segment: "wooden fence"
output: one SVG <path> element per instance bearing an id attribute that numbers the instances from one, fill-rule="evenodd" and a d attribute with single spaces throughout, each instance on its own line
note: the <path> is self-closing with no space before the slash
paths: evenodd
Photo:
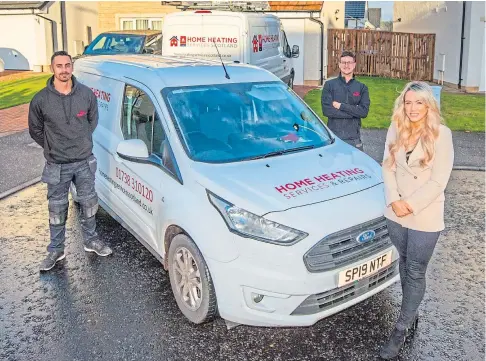
<path id="1" fill-rule="evenodd" d="M 355 73 L 359 75 L 377 76 L 413 80 L 433 81 L 435 45 L 435 34 L 421 34 L 388 32 L 372 30 L 338 29 L 328 29 L 328 77 L 340 74 L 338 66 L 340 55 L 344 49 L 355 53 L 357 62 Z"/>

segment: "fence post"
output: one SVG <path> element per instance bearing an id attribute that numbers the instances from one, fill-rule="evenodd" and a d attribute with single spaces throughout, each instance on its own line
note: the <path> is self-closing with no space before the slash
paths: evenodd
<path id="1" fill-rule="evenodd" d="M 407 71 L 408 79 L 411 80 L 412 78 L 411 65 L 412 59 L 411 59 L 413 51 L 412 52 L 412 48 L 413 34 L 408 34 L 409 40 L 408 38 L 407 65 Z"/>
<path id="2" fill-rule="evenodd" d="M 433 75 L 434 77 L 435 59 L 435 34 L 432 34 L 430 38 L 428 38 L 429 42 L 431 41 L 432 42 L 432 46 L 431 63 L 430 77 L 430 81 L 434 82 Z"/>

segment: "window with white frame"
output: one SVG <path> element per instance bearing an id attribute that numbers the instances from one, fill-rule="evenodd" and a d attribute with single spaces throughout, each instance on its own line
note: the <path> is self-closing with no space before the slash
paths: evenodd
<path id="1" fill-rule="evenodd" d="M 163 18 L 120 18 L 120 29 L 123 30 L 162 30 Z"/>

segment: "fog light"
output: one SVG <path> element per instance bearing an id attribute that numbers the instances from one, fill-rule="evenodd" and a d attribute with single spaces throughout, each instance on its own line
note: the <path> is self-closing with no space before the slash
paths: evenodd
<path id="1" fill-rule="evenodd" d="M 253 301 L 256 303 L 258 303 L 262 301 L 264 297 L 264 295 L 258 294 L 253 294 Z"/>

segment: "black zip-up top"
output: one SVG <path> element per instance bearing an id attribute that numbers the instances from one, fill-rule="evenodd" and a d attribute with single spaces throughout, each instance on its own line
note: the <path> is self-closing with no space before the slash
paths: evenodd
<path id="1" fill-rule="evenodd" d="M 57 163 L 71 163 L 84 160 L 91 156 L 93 146 L 92 135 L 98 123 L 98 112 L 97 99 L 91 89 L 80 83 L 72 75 L 72 91 L 67 95 L 61 94 L 55 89 L 52 76 L 47 82 L 46 87 L 37 93 L 30 103 L 28 120 L 30 136 L 44 149 L 45 158 L 48 162 Z"/>
<path id="2" fill-rule="evenodd" d="M 367 86 L 358 81 L 353 78 L 347 83 L 341 74 L 337 78 L 326 81 L 323 88 L 321 101 L 323 114 L 328 118 L 328 127 L 340 138 L 344 140 L 360 140 L 361 119 L 367 117 L 369 109 L 370 103 L 369 95 Z M 332 104 L 335 101 L 341 103 L 340 109 L 335 109 Z"/>

